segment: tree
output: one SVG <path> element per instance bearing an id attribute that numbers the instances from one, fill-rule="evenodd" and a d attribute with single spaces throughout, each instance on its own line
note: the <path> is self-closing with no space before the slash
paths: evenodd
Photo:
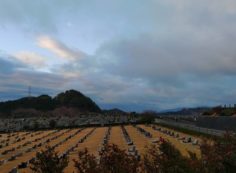
<path id="1" fill-rule="evenodd" d="M 49 124 L 50 128 L 55 128 L 57 123 L 56 122 L 55 120 L 50 120 Z"/>
<path id="2" fill-rule="evenodd" d="M 38 121 L 34 121 L 33 128 L 33 130 L 37 130 L 39 128 L 39 124 Z"/>
<path id="3" fill-rule="evenodd" d="M 145 111 L 139 115 L 141 116 L 140 121 L 142 123 L 148 123 L 149 124 L 154 122 L 157 115 L 157 113 L 153 111 Z"/>
<path id="4" fill-rule="evenodd" d="M 160 145 L 161 146 L 153 145 L 148 147 L 143 159 L 143 172 L 150 173 L 193 173 L 194 171 L 190 166 L 190 159 L 187 158 L 181 155 L 181 154 L 171 143 L 167 141 L 163 141 Z"/>
<path id="5" fill-rule="evenodd" d="M 205 140 L 202 143 L 200 147 L 201 153 L 201 158 L 199 159 L 192 153 L 190 153 L 190 166 L 195 169 L 193 170 L 197 173 L 234 173 L 236 169 L 236 138 L 233 134 L 229 133 L 227 133 L 222 137 L 224 138 L 217 139 L 213 141 Z"/>
<path id="6" fill-rule="evenodd" d="M 79 154 L 79 160 L 77 161 L 73 161 L 75 162 L 75 166 L 77 169 L 79 173 L 131 173 L 137 173 L 139 169 L 139 162 L 134 156 L 130 155 L 128 155 L 125 151 L 118 148 L 118 146 L 113 144 L 114 145 L 109 145 L 105 146 L 103 150 L 99 153 L 100 160 L 99 162 L 97 161 L 95 156 L 91 154 L 88 154 L 88 150 L 86 148 L 84 151 L 80 151 Z"/>
<path id="7" fill-rule="evenodd" d="M 36 158 L 31 164 L 30 169 L 36 173 L 63 173 L 63 171 L 68 165 L 68 156 L 60 157 L 59 156 L 57 152 L 55 152 L 55 150 L 49 146 L 47 146 L 45 150 L 36 153 Z"/>
<path id="8" fill-rule="evenodd" d="M 205 141 L 200 145 L 201 154 L 201 158 L 197 158 L 196 154 L 189 152 L 189 157 L 182 156 L 179 150 L 178 150 L 169 142 L 164 140 L 158 145 L 151 145 L 149 146 L 141 161 L 139 161 L 132 155 L 127 154 L 124 150 L 119 149 L 117 145 L 107 145 L 99 152 L 99 156 L 98 158 L 88 152 L 86 148 L 78 153 L 79 160 L 74 160 L 75 166 L 79 173 L 234 173 L 236 169 L 236 138 L 234 135 L 227 133 L 221 140 L 211 141 Z M 36 154 L 36 159 L 32 164 L 31 170 L 37 173 L 62 173 L 64 168 L 68 165 L 68 157 L 59 157 L 57 153 L 50 147 L 46 147 L 46 150 Z"/>
<path id="9" fill-rule="evenodd" d="M 113 145 L 109 145 L 105 146 L 104 150 L 103 150 L 99 153 L 100 157 L 100 165 L 102 169 L 105 173 L 136 173 L 138 170 L 139 166 L 139 162 L 133 155 L 129 155 L 123 150 L 119 149 L 117 145 L 111 144 Z"/>
<path id="10" fill-rule="evenodd" d="M 236 137 L 230 133 L 226 133 L 223 138 L 223 139 L 215 141 L 210 143 L 206 141 L 204 141 L 200 148 L 202 157 L 201 160 L 201 164 L 202 172 L 209 173 L 234 173 L 236 169 Z"/>
<path id="11" fill-rule="evenodd" d="M 88 153 L 88 152 L 87 148 L 83 149 L 85 150 L 79 151 L 78 156 L 79 156 L 79 160 L 74 160 L 75 166 L 77 169 L 79 173 L 97 173 L 101 172 L 98 162 L 96 161 L 96 157 L 93 155 Z"/>

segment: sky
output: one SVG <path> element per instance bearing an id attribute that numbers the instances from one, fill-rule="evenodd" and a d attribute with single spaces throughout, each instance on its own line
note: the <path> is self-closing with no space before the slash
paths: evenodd
<path id="1" fill-rule="evenodd" d="M 30 85 L 32 89 L 32 95 L 37 96 L 43 94 L 54 96 L 58 93 L 70 89 L 76 89 L 89 96 L 103 109 L 118 108 L 128 111 L 161 110 L 185 107 L 212 106 L 223 104 L 236 104 L 236 0 L 230 0 L 128 0 L 49 0 L 34 1 L 30 0 L 0 0 L 0 101 L 15 99 L 26 96 Z"/>

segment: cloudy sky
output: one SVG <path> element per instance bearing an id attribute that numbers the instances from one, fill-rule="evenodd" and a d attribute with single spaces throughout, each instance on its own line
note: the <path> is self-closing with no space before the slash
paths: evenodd
<path id="1" fill-rule="evenodd" d="M 0 100 L 5 100 L 19 98 L 27 95 L 27 87 L 32 86 L 32 95 L 49 94 L 53 96 L 59 92 L 69 89 L 79 90 L 93 99 L 103 108 L 117 107 L 122 109 L 140 111 L 149 109 L 160 110 L 184 107 L 207 106 L 229 103 L 236 103 L 236 0 L 230 0 L 114 0 L 42 0 L 38 1 L 26 0 L 0 0 Z"/>

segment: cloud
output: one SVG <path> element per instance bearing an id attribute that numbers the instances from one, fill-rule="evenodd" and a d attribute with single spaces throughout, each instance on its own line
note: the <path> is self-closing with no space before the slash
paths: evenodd
<path id="1" fill-rule="evenodd" d="M 67 60 L 71 60 L 73 61 L 77 59 L 79 59 L 85 56 L 85 54 L 83 52 L 74 50 L 70 48 L 64 44 L 60 42 L 59 41 L 47 36 L 40 36 L 39 38 L 38 36 L 37 43 L 39 47 L 44 48 L 50 51 L 61 58 L 63 58 Z"/>
<path id="2" fill-rule="evenodd" d="M 38 68 L 45 68 L 46 64 L 46 59 L 40 55 L 37 54 L 33 52 L 28 52 L 25 51 L 21 52 L 15 53 L 14 57 L 18 60 L 27 65 L 31 67 Z"/>
<path id="3" fill-rule="evenodd" d="M 13 99 L 27 96 L 27 90 L 28 86 L 31 86 L 32 90 L 32 95 L 37 96 L 43 94 L 48 94 L 53 96 L 60 92 L 65 90 L 68 89 L 66 85 L 71 79 L 69 78 L 65 78 L 62 76 L 58 74 L 49 73 L 45 72 L 41 72 L 26 70 L 14 70 L 10 72 L 6 72 L 5 74 L 0 74 L 0 81 L 1 85 L 0 90 L 0 100 L 2 100 Z"/>
<path id="4" fill-rule="evenodd" d="M 6 55 L 0 55 L 0 73 L 3 75 L 14 72 L 14 70 L 15 72 L 17 68 L 22 68 L 23 66 L 24 65 L 18 62 L 12 61 L 12 57 L 10 57 Z"/>
<path id="5" fill-rule="evenodd" d="M 28 31 L 36 31 L 38 48 L 18 48 L 25 51 L 12 51 L 17 53 L 12 55 L 11 61 L 5 59 L 1 61 L 1 72 L 0 81 L 8 86 L 16 82 L 26 86 L 32 84 L 44 87 L 54 91 L 72 88 L 80 90 L 91 97 L 102 106 L 107 107 L 118 106 L 127 110 L 160 109 L 190 106 L 215 105 L 224 103 L 235 102 L 236 94 L 235 86 L 236 82 L 236 56 L 235 49 L 236 39 L 235 28 L 236 4 L 234 0 L 214 0 L 201 0 L 197 1 L 185 0 L 161 0 L 139 1 L 102 1 L 94 0 L 89 3 L 81 1 L 55 1 L 57 0 L 35 2 L 24 0 L 20 3 L 9 1 L 1 2 L 0 9 L 0 23 L 8 28 L 15 26 L 26 29 L 21 34 L 29 36 Z M 36 69 L 44 66 L 44 59 L 49 56 L 62 59 L 61 63 L 54 62 L 49 68 L 50 73 L 42 73 Z M 70 45 L 75 45 L 81 49 L 74 48 Z"/>
<path id="6" fill-rule="evenodd" d="M 28 86 L 32 86 L 33 94 L 36 95 L 45 94 L 49 94 L 54 95 L 60 91 L 67 89 L 66 84 L 73 79 L 66 77 L 62 76 L 64 75 L 52 73 L 39 71 L 32 67 L 32 62 L 28 63 L 23 62 L 15 57 L 4 54 L 0 55 L 0 91 L 0 100 L 4 100 L 18 98 L 27 95 L 27 90 Z M 39 64 L 33 61 L 33 66 Z"/>
<path id="7" fill-rule="evenodd" d="M 135 38 L 121 38 L 113 39 L 101 45 L 94 55 L 87 56 L 85 60 L 66 63 L 56 71 L 62 74 L 74 74 L 69 76 L 74 80 L 68 81 L 67 86 L 72 86 L 79 89 L 93 98 L 101 105 L 105 107 L 120 106 L 123 108 L 127 105 L 126 110 L 133 108 L 137 110 L 150 109 L 164 109 L 177 107 L 215 105 L 227 102 L 233 102 L 233 97 L 236 96 L 236 92 L 231 86 L 235 85 L 236 73 L 236 61 L 234 47 L 235 41 L 228 30 L 227 35 L 222 31 L 217 31 L 217 33 L 197 32 L 197 28 L 191 28 L 191 30 L 175 31 L 179 34 L 174 34 L 169 37 L 167 32 L 165 37 L 156 36 L 155 33 L 149 34 L 142 34 Z"/>
<path id="8" fill-rule="evenodd" d="M 144 78 L 154 80 L 159 77 L 165 78 L 170 77 L 177 77 L 188 74 L 191 75 L 196 75 L 209 76 L 218 74 L 219 75 L 236 75 L 236 61 L 234 48 L 233 46 L 236 41 L 230 41 L 224 38 L 214 42 L 211 41 L 211 37 L 196 41 L 195 39 L 176 36 L 175 38 L 169 38 L 166 40 L 161 40 L 152 36 L 145 35 L 133 40 L 124 40 L 107 43 L 107 46 L 102 47 L 98 52 L 97 58 L 99 58 L 100 62 L 104 62 L 107 56 L 109 56 L 111 63 L 103 63 L 104 69 L 108 69 L 111 73 L 137 78 Z"/>
<path id="9" fill-rule="evenodd" d="M 21 2 L 14 2 L 14 0 L 10 0 L 8 1 L 1 1 L 0 10 L 0 16 L 1 26 L 7 27 L 7 26 L 11 25 L 15 26 L 15 25 L 20 29 L 22 29 L 30 31 L 57 31 L 56 26 L 54 22 L 55 18 L 53 14 L 55 12 L 49 5 L 51 4 L 42 1 L 40 2 L 33 2 L 29 0 L 24 0 Z"/>

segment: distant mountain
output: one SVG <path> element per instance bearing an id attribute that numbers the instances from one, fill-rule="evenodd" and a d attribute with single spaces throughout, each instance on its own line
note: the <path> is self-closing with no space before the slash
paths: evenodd
<path id="1" fill-rule="evenodd" d="M 75 90 L 69 90 L 67 91 L 59 94 L 54 98 L 51 97 L 47 95 L 42 95 L 38 97 L 27 97 L 16 100 L 3 102 L 0 102 L 0 113 L 3 114 L 8 114 L 18 109 L 34 109 L 38 111 L 50 111 L 60 107 L 75 108 L 81 111 L 92 112 L 101 112 L 101 110 L 95 102 L 93 101 L 88 97 L 84 95 L 80 92 Z"/>
<path id="2" fill-rule="evenodd" d="M 103 113 L 107 114 L 118 115 L 125 115 L 128 113 L 124 111 L 116 108 L 113 109 L 107 110 L 103 110 Z"/>
<path id="3" fill-rule="evenodd" d="M 210 110 L 210 108 L 206 107 L 199 107 L 195 108 L 188 108 L 176 109 L 160 112 L 159 111 L 158 115 L 172 115 L 176 116 L 174 115 L 188 116 L 192 116 L 199 115 L 206 111 Z"/>

